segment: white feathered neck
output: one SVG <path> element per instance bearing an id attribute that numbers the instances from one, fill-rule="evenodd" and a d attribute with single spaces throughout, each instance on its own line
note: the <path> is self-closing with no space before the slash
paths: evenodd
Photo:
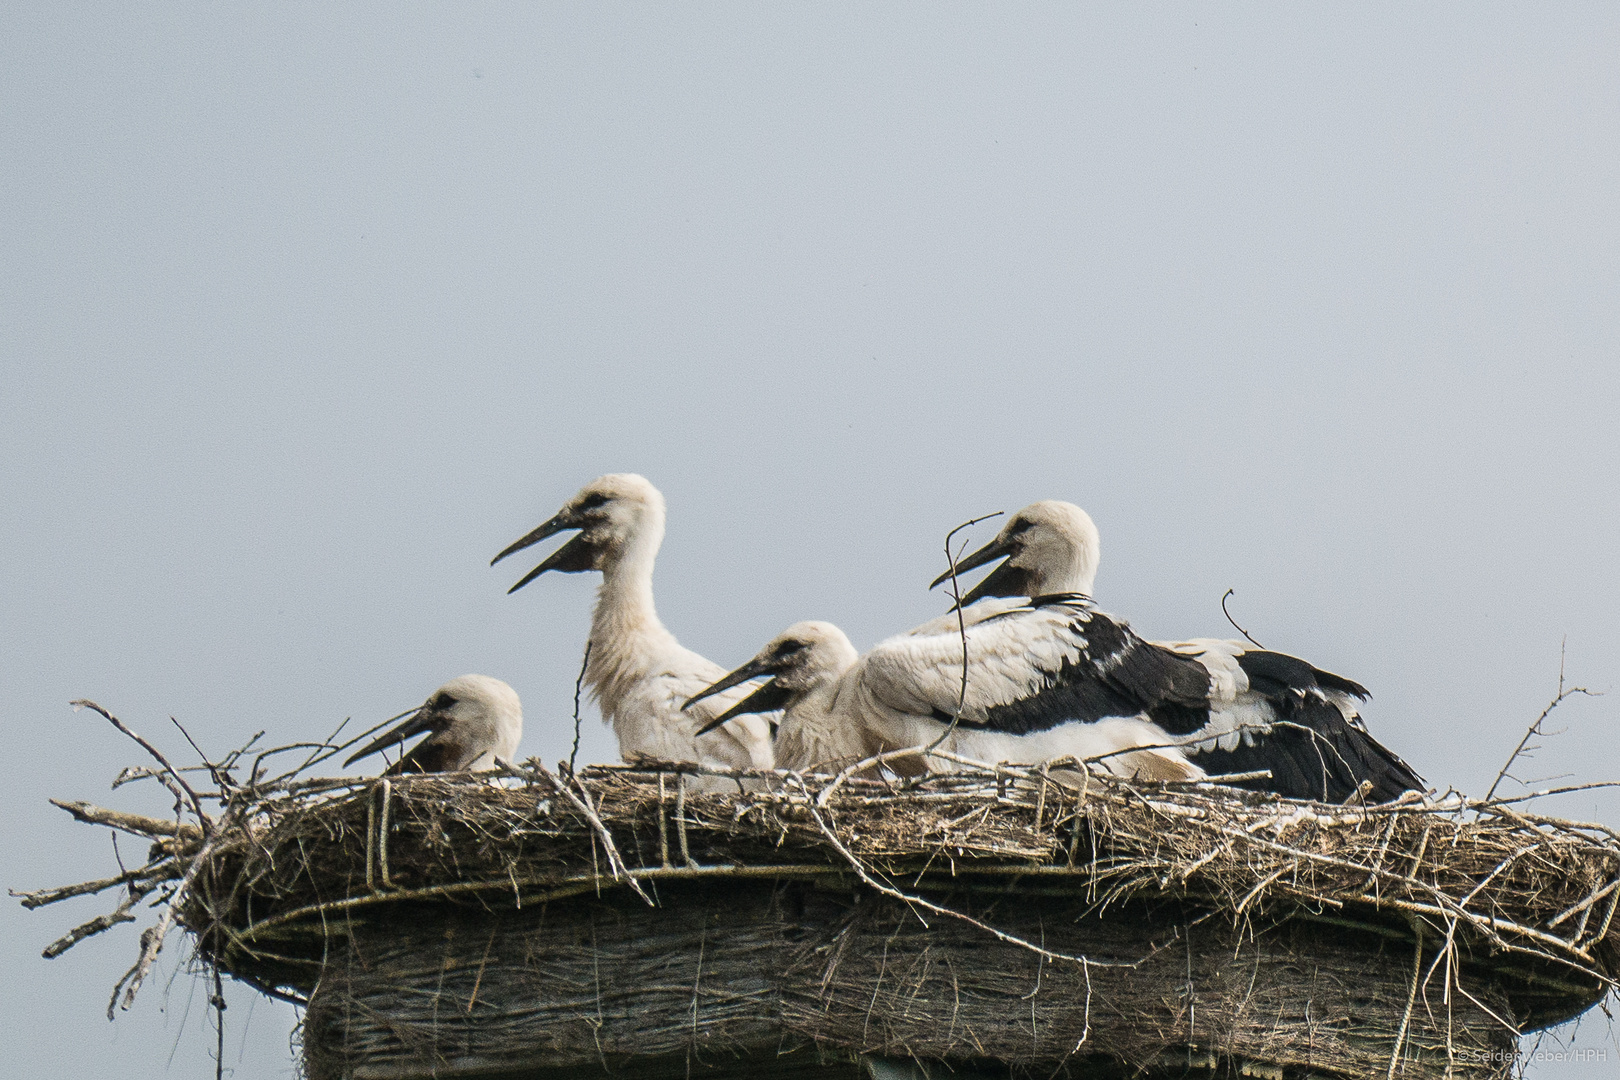
<path id="1" fill-rule="evenodd" d="M 597 594 L 589 637 L 590 652 L 584 680 L 607 718 L 615 717 L 623 700 L 642 680 L 667 670 L 671 665 L 690 666 L 693 657 L 662 624 L 656 612 L 652 584 L 655 559 L 665 533 L 665 513 L 661 501 L 644 503 L 638 520 L 619 544 L 604 554 L 600 568 L 603 576 Z"/>

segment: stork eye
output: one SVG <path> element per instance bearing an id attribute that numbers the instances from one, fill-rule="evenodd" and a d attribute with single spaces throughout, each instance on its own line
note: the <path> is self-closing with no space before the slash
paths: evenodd
<path id="1" fill-rule="evenodd" d="M 1009 535 L 1018 535 L 1024 533 L 1033 527 L 1033 522 L 1026 519 L 1020 519 L 1014 521 L 1011 525 L 1009 531 Z"/>
<path id="2" fill-rule="evenodd" d="M 775 655 L 778 657 L 785 657 L 790 656 L 802 651 L 806 646 L 804 642 L 795 640 L 782 643 L 776 648 Z"/>
<path id="3" fill-rule="evenodd" d="M 582 512 L 593 510 L 599 508 L 604 505 L 609 501 L 609 497 L 603 494 L 594 492 L 584 497 L 578 509 Z"/>
<path id="4" fill-rule="evenodd" d="M 430 708 L 434 711 L 447 711 L 452 708 L 457 704 L 457 699 L 447 694 L 440 693 L 430 703 Z"/>

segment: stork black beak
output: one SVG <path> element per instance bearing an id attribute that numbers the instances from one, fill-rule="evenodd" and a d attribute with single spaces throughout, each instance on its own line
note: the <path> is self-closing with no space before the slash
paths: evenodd
<path id="1" fill-rule="evenodd" d="M 1011 565 L 1009 560 L 995 569 L 966 594 L 961 597 L 960 606 L 965 607 L 988 597 L 1015 597 L 1028 595 L 1029 575 L 1025 570 Z M 987 545 L 968 555 L 956 564 L 955 571 L 958 576 L 1000 558 L 1016 554 L 1016 546 L 1011 539 L 999 536 Z M 951 572 L 947 571 L 931 582 L 931 589 L 952 578 Z"/>
<path id="2" fill-rule="evenodd" d="M 954 571 L 957 576 L 975 569 L 997 559 L 1014 554 L 1014 546 L 1008 538 L 998 536 L 989 543 L 955 563 Z M 952 578 L 952 570 L 946 570 L 930 584 L 930 589 L 937 587 Z"/>
<path id="3" fill-rule="evenodd" d="M 780 685 L 778 680 L 773 678 L 741 701 L 700 728 L 696 734 L 702 735 L 719 727 L 735 717 L 752 713 L 773 712 L 784 708 L 792 702 L 792 691 Z"/>
<path id="4" fill-rule="evenodd" d="M 965 607 L 988 597 L 1014 597 L 1028 595 L 1029 575 L 1025 570 L 1012 566 L 1009 561 L 1001 564 L 960 599 L 960 606 Z M 1016 554 L 1017 548 L 1010 538 L 1000 536 L 956 563 L 955 572 L 958 576 L 998 559 Z M 953 576 L 950 570 L 932 581 L 930 588 L 936 587 Z"/>
<path id="5" fill-rule="evenodd" d="M 774 657 L 757 656 L 747 663 L 731 672 L 684 702 L 682 706 L 683 711 L 688 709 L 697 702 L 757 677 L 776 674 L 777 670 L 773 663 Z"/>
<path id="6" fill-rule="evenodd" d="M 388 747 L 400 743 L 419 733 L 434 730 L 441 717 L 424 704 L 398 726 L 380 736 L 347 758 L 343 764 L 345 769 L 354 762 Z"/>
<path id="7" fill-rule="evenodd" d="M 983 579 L 961 599 L 961 605 L 965 607 L 988 597 L 1022 597 L 1030 595 L 1030 575 L 1026 570 L 1011 565 L 1010 561 L 1003 563 Z"/>
<path id="8" fill-rule="evenodd" d="M 555 551 L 508 590 L 509 594 L 520 589 L 540 575 L 550 570 L 576 572 L 593 569 L 596 560 L 593 546 L 580 534 Z M 584 527 L 571 516 L 560 512 L 500 552 L 491 562 L 491 567 L 508 556 L 531 546 L 560 532 Z"/>
<path id="9" fill-rule="evenodd" d="M 525 549 L 559 532 L 580 526 L 570 523 L 565 514 L 559 513 L 507 547 L 491 560 L 490 566 L 494 566 L 508 556 Z"/>

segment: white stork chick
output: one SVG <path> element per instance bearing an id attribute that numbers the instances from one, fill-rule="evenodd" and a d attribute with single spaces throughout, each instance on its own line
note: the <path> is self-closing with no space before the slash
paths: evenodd
<path id="1" fill-rule="evenodd" d="M 883 751 L 930 744 L 944 737 L 940 747 L 975 761 L 1035 764 L 1066 757 L 1094 762 L 1116 775 L 1152 780 L 1195 780 L 1205 775 L 1147 714 L 1158 704 L 1189 707 L 1203 699 L 1209 681 L 1196 662 L 1144 645 L 1121 623 L 1098 611 L 1083 595 L 1067 594 L 997 612 L 968 626 L 930 634 L 906 633 L 881 642 L 846 674 L 847 710 Z M 967 653 L 967 682 L 963 687 L 963 642 Z M 944 770 L 938 759 L 929 759 L 929 768 Z"/>
<path id="2" fill-rule="evenodd" d="M 497 759 L 511 763 L 522 735 L 522 713 L 518 695 L 502 680 L 471 673 L 451 680 L 436 690 L 408 719 L 353 754 L 344 762 L 344 766 L 426 731 L 430 734 L 385 771 L 384 775 L 473 771 L 493 768 Z"/>
<path id="3" fill-rule="evenodd" d="M 1005 561 L 960 599 L 963 608 L 989 598 L 1014 598 L 1069 594 L 1091 597 L 1100 563 L 1100 534 L 1093 520 L 1079 506 L 1059 500 L 1045 500 L 1029 505 L 1012 516 L 992 541 L 954 564 L 958 576 L 1001 558 Z M 953 577 L 949 569 L 933 581 L 930 588 L 936 587 Z"/>
<path id="4" fill-rule="evenodd" d="M 841 691 L 848 688 L 840 678 L 857 662 L 858 654 L 846 635 L 835 625 L 817 620 L 795 623 L 767 644 L 755 657 L 689 699 L 684 708 L 762 676 L 769 680 L 699 729 L 700 735 L 737 716 L 782 710 L 774 744 L 776 767 L 797 771 L 814 771 L 840 767 L 866 758 L 877 750 L 862 728 L 840 709 Z"/>
<path id="5" fill-rule="evenodd" d="M 1427 787 L 1409 766 L 1367 734 L 1354 703 L 1368 697 L 1365 687 L 1293 657 L 1230 640 L 1206 639 L 1160 643 L 1142 642 L 1121 620 L 1093 611 L 1086 632 L 1092 654 L 1101 641 L 1115 641 L 1124 651 L 1110 657 L 1109 680 L 1126 689 L 1164 741 L 1179 743 L 1193 760 L 1213 774 L 1271 770 L 1271 778 L 1241 782 L 1243 786 L 1299 798 L 1343 801 L 1370 782 L 1369 797 L 1382 802 Z M 993 597 L 1024 596 L 1035 609 L 1087 600 L 1100 562 L 1097 528 L 1083 511 L 1069 503 L 1045 500 L 1019 511 L 991 542 L 957 564 L 958 574 L 1003 558 L 1003 563 L 962 599 L 965 604 Z M 1195 662 L 1206 685 L 1201 695 L 1188 695 L 1186 687 L 1164 696 L 1154 688 L 1187 661 Z M 1053 670 L 1049 676 L 1054 689 L 1066 682 L 1066 674 Z M 1096 619 L 1107 619 L 1114 629 L 1105 628 Z"/>
<path id="6" fill-rule="evenodd" d="M 745 695 L 743 691 L 714 698 L 706 708 L 682 711 L 682 703 L 723 676 L 724 668 L 683 647 L 659 620 L 654 606 L 652 580 L 655 559 L 665 533 L 665 500 L 647 479 L 635 474 L 608 474 L 587 484 L 553 516 L 495 557 L 492 564 L 562 531 L 580 531 L 508 590 L 513 593 L 546 571 L 602 573 L 589 635 L 585 682 L 617 739 L 621 757 L 628 762 L 651 760 L 698 763 L 713 767 L 770 769 L 773 765 L 768 721 L 756 715 L 739 716 L 727 722 L 719 734 L 698 740 L 698 729 Z M 694 787 L 719 787 L 698 778 Z"/>

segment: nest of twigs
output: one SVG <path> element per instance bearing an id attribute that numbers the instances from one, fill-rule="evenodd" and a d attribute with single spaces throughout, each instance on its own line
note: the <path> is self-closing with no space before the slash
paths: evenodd
<path id="1" fill-rule="evenodd" d="M 198 826 L 67 804 L 81 818 L 152 837 L 152 862 L 119 878 L 33 895 L 35 903 L 118 885 L 131 897 L 169 890 L 163 925 L 143 937 L 143 961 L 176 916 L 207 962 L 266 991 L 305 1004 L 305 1068 L 315 1078 L 599 1074 L 682 1076 L 701 1071 L 855 1073 L 857 1059 L 904 1059 L 999 1075 L 1494 1076 L 1508 1072 L 1520 1034 L 1574 1017 L 1604 998 L 1620 974 L 1620 838 L 1604 827 L 1538 816 L 1516 800 L 1416 799 L 1378 806 L 1308 804 L 1206 784 L 1148 785 L 1034 768 L 971 768 L 902 785 L 853 775 L 739 774 L 725 791 L 692 792 L 677 767 L 592 767 L 572 776 L 529 762 L 498 779 L 438 777 L 235 784 L 215 767 L 222 810 Z M 130 919 L 128 902 L 103 920 Z"/>

